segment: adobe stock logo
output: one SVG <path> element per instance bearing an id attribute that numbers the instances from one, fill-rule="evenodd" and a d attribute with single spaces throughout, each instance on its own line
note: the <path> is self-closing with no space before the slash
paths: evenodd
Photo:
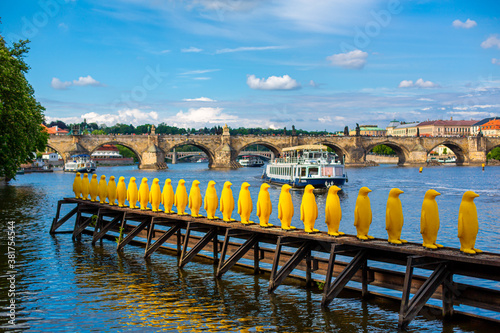
<path id="1" fill-rule="evenodd" d="M 371 43 L 372 39 L 376 37 L 381 33 L 382 29 L 386 27 L 391 23 L 393 16 L 399 14 L 403 9 L 399 0 L 389 0 L 387 4 L 387 9 L 382 9 L 378 11 L 371 10 L 370 15 L 373 19 L 369 21 L 365 24 L 363 29 L 357 26 L 354 29 L 355 32 L 353 41 L 353 45 L 348 43 L 342 42 L 340 44 L 340 48 L 343 53 L 346 53 L 355 50 L 359 50 L 367 47 Z"/>
<path id="2" fill-rule="evenodd" d="M 38 4 L 40 8 L 30 19 L 25 16 L 24 15 L 21 19 L 22 26 L 21 30 L 20 35 L 15 33 L 9 33 L 8 35 L 11 40 L 18 40 L 33 39 L 40 31 L 44 27 L 49 23 L 51 19 L 55 17 L 60 13 L 62 6 L 71 2 L 73 2 L 76 0 L 39 0 Z"/>

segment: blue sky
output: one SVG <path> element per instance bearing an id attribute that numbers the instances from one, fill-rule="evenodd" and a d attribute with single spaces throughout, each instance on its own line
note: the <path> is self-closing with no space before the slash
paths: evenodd
<path id="1" fill-rule="evenodd" d="M 31 41 L 27 61 L 31 67 L 28 78 L 35 90 L 37 99 L 46 107 L 46 120 L 83 121 L 111 125 L 118 122 L 137 124 L 164 122 L 181 127 L 198 128 L 227 124 L 231 127 L 292 128 L 333 131 L 361 124 L 376 124 L 384 128 L 390 120 L 419 121 L 430 119 L 479 119 L 500 114 L 500 1 L 402 1 L 352 0 L 348 1 L 304 0 L 169 0 L 37 0 L 1 1 L 0 7 L 1 33 L 8 43 L 28 37 Z"/>

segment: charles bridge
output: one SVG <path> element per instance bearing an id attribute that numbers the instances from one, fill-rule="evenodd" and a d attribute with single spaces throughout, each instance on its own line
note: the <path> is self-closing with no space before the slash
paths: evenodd
<path id="1" fill-rule="evenodd" d="M 500 145 L 500 137 L 387 137 L 365 136 L 282 136 L 230 135 L 229 131 L 226 126 L 222 135 L 158 135 L 153 133 L 149 135 L 87 135 L 63 136 L 51 135 L 48 142 L 47 146 L 59 153 L 65 161 L 72 155 L 85 153 L 90 154 L 100 147 L 105 144 L 119 144 L 132 150 L 138 156 L 140 169 L 157 169 L 166 168 L 165 158 L 168 153 L 181 146 L 192 145 L 202 150 L 207 156 L 210 168 L 237 168 L 241 165 L 236 161 L 238 155 L 251 145 L 261 145 L 267 147 L 276 157 L 281 155 L 282 149 L 291 146 L 315 144 L 322 144 L 329 147 L 339 156 L 344 157 L 346 166 L 363 166 L 366 162 L 366 155 L 373 148 L 382 144 L 389 146 L 395 151 L 399 158 L 398 164 L 402 166 L 419 165 L 425 164 L 429 153 L 437 146 L 444 145 L 453 151 L 457 158 L 457 165 L 470 165 L 486 163 L 486 156 L 489 151 Z"/>

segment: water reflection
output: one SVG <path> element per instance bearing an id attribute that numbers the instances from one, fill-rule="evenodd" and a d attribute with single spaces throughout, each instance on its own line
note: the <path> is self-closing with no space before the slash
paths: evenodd
<path id="1" fill-rule="evenodd" d="M 0 225 L 5 226 L 10 219 L 16 221 L 19 271 L 17 280 L 19 319 L 20 328 L 36 331 L 170 331 L 174 332 L 203 331 L 225 332 L 230 331 L 320 332 L 329 331 L 365 332 L 394 331 L 397 326 L 399 304 L 378 299 L 363 301 L 354 295 L 346 294 L 334 300 L 328 310 L 320 308 L 321 292 L 294 285 L 281 285 L 272 296 L 267 293 L 269 275 L 254 276 L 243 270 L 231 270 L 220 279 L 215 279 L 215 267 L 209 263 L 194 261 L 179 270 L 177 257 L 160 253 L 147 260 L 142 259 L 144 251 L 141 247 L 127 246 L 126 251 L 117 253 L 115 242 L 105 240 L 92 247 L 90 237 L 84 235 L 80 241 L 73 242 L 70 235 L 49 236 L 48 232 L 59 199 L 72 195 L 71 186 L 74 174 L 56 173 L 49 175 L 24 175 L 8 186 L 0 186 Z M 377 237 L 385 237 L 385 205 L 390 188 L 398 187 L 405 191 L 401 198 L 405 215 L 404 237 L 412 241 L 421 241 L 419 230 L 420 207 L 425 191 L 432 187 L 443 193 L 438 202 L 442 221 L 439 241 L 449 246 L 458 246 L 456 223 L 461 195 L 466 190 L 474 190 L 482 196 L 476 199 L 480 222 L 480 232 L 477 245 L 484 250 L 497 252 L 500 239 L 497 218 L 500 213 L 500 168 L 489 168 L 484 174 L 473 168 L 428 168 L 420 175 L 416 169 L 385 167 L 369 169 L 348 169 L 350 181 L 340 193 L 343 212 L 341 230 L 354 234 L 353 212 L 359 186 L 367 186 L 373 190 L 371 196 L 374 219 L 370 232 Z M 216 180 L 219 195 L 225 180 L 232 180 L 235 197 L 242 182 L 249 181 L 252 198 L 256 201 L 260 183 L 258 170 L 243 169 L 232 172 L 217 172 L 204 169 L 195 165 L 177 165 L 164 172 L 148 172 L 127 168 L 100 168 L 99 174 L 140 178 L 145 175 L 149 178 L 158 176 L 162 181 L 169 176 L 174 184 L 182 177 L 190 184 L 194 179 L 200 180 L 203 194 L 209 179 Z M 418 316 L 408 329 L 415 332 L 485 331 L 491 328 L 460 322 L 443 322 L 432 311 Z M 319 217 L 315 225 L 322 230 L 327 230 L 323 221 L 326 194 L 318 194 Z M 4 310 L 8 303 L 6 278 L 0 280 L 0 305 Z M 291 196 L 297 213 L 300 207 L 301 192 L 294 191 Z M 275 208 L 279 197 L 280 187 L 271 187 L 270 194 Z M 5 228 L 0 228 L 0 247 L 4 254 L 7 236 Z M 6 330 L 6 318 L 4 314 L 0 318 L 0 330 Z M 296 212 L 293 225 L 303 227 Z M 6 272 L 5 260 L 0 260 L 0 268 Z M 276 208 L 271 218 L 276 221 Z M 62 227 L 71 230 L 72 224 Z"/>

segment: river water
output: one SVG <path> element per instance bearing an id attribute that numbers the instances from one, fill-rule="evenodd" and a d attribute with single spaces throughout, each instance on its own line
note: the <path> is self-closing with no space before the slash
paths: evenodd
<path id="1" fill-rule="evenodd" d="M 122 253 L 117 253 L 115 242 L 105 240 L 92 247 L 90 237 L 84 235 L 80 241 L 73 242 L 69 234 L 49 235 L 49 229 L 56 211 L 57 201 L 64 197 L 71 197 L 74 174 L 55 172 L 50 174 L 32 174 L 20 175 L 8 185 L 0 185 L 0 241 L 2 258 L 0 262 L 0 331 L 59 332 L 95 332 L 108 331 L 131 332 L 198 332 L 249 332 L 266 331 L 289 332 L 384 332 L 397 330 L 399 303 L 380 299 L 362 300 L 357 295 L 348 293 L 334 300 L 328 310 L 320 307 L 321 291 L 296 285 L 282 285 L 271 295 L 267 293 L 268 275 L 255 276 L 246 271 L 231 270 L 220 279 L 215 278 L 215 267 L 209 263 L 195 260 L 179 270 L 177 257 L 161 253 L 154 254 L 148 261 L 143 258 L 144 248 L 128 245 Z M 414 168 L 385 165 L 371 168 L 347 168 L 349 180 L 340 195 L 343 214 L 340 230 L 354 235 L 353 215 L 358 189 L 363 186 L 369 187 L 373 216 L 370 235 L 387 239 L 385 228 L 385 210 L 389 189 L 397 187 L 406 192 L 400 196 L 406 221 L 401 238 L 420 243 L 420 211 L 424 194 L 430 187 L 442 193 L 437 199 L 441 221 L 438 242 L 446 246 L 459 247 L 457 232 L 458 212 L 462 194 L 471 189 L 481 196 L 475 199 L 480 227 L 476 247 L 486 251 L 500 253 L 500 167 L 489 167 L 483 172 L 480 167 L 464 167 L 448 166 L 424 168 L 423 173 Z M 203 163 L 172 164 L 165 171 L 142 171 L 133 166 L 99 168 L 96 174 L 119 177 L 148 178 L 151 185 L 153 178 L 159 178 L 162 186 L 166 178 L 171 178 L 174 189 L 179 179 L 185 179 L 188 191 L 193 179 L 199 180 L 203 195 L 209 180 L 215 180 L 218 195 L 225 181 L 231 181 L 236 201 L 242 183 L 248 181 L 255 206 L 261 181 L 262 168 L 246 168 L 228 171 L 212 171 Z M 414 332 L 479 332 L 491 329 L 473 321 L 443 321 L 427 312 L 413 320 L 408 330 Z M 16 272 L 15 277 L 16 327 L 8 323 L 9 291 L 7 249 L 9 225 L 15 227 Z M 325 232 L 324 214 L 325 194 L 316 194 L 319 211 L 316 227 Z M 270 222 L 278 225 L 277 206 L 280 188 L 272 186 L 269 190 L 274 209 Z M 304 228 L 299 219 L 301 192 L 295 191 L 292 195 L 296 211 L 292 225 Z M 492 283 L 488 287 L 500 289 L 500 285 Z M 69 230 L 71 222 L 61 228 Z M 253 212 L 253 220 L 259 221 Z"/>

